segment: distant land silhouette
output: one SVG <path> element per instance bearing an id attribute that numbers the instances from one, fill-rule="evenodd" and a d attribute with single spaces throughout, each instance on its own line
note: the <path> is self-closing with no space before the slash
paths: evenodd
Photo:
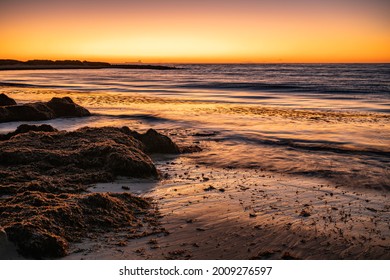
<path id="1" fill-rule="evenodd" d="M 105 62 L 94 62 L 74 60 L 29 60 L 24 62 L 22 61 L 10 59 L 0 59 L 0 70 L 33 70 L 56 69 L 104 69 L 108 68 L 133 69 L 146 69 L 165 70 L 178 69 L 173 67 L 158 65 L 134 64 L 112 64 Z"/>

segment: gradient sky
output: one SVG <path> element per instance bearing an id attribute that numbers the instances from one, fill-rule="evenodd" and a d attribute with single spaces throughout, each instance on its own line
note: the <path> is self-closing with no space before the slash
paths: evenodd
<path id="1" fill-rule="evenodd" d="M 0 0 L 0 58 L 21 59 L 73 59 L 102 60 L 112 62 L 128 62 L 141 60 L 145 62 L 390 62 L 390 0 L 384 0 L 254 0 L 200 0 L 196 1 L 174 0 L 60 0 Z"/>

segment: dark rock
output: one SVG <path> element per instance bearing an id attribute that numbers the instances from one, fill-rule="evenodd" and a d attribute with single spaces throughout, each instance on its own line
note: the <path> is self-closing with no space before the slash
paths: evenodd
<path id="1" fill-rule="evenodd" d="M 300 212 L 299 216 L 303 217 L 307 217 L 311 216 L 311 214 L 309 210 L 310 209 L 304 209 Z"/>
<path id="2" fill-rule="evenodd" d="M 132 131 L 125 127 L 126 128 L 122 128 L 122 131 L 132 136 L 136 139 L 140 141 L 145 145 L 147 153 L 167 153 L 176 154 L 180 153 L 179 147 L 168 137 L 159 133 L 153 129 L 149 129 L 146 133 L 142 134 L 135 131 Z"/>
<path id="3" fill-rule="evenodd" d="M 56 98 L 57 97 L 53 98 L 48 102 L 47 101 L 47 106 L 53 111 L 56 117 L 76 117 L 89 116 L 90 112 L 86 109 L 74 103 L 72 99 L 70 97 Z"/>
<path id="4" fill-rule="evenodd" d="M 210 185 L 208 188 L 204 188 L 204 191 L 211 191 L 216 190 L 216 188 Z"/>
<path id="5" fill-rule="evenodd" d="M 54 114 L 44 103 L 39 102 L 35 103 L 21 105 L 17 105 L 0 107 L 0 122 L 21 121 L 33 121 L 46 120 L 55 118 Z"/>
<path id="6" fill-rule="evenodd" d="M 15 105 L 17 104 L 15 100 L 2 93 L 0 95 L 0 106 L 4 106 Z"/>
<path id="7" fill-rule="evenodd" d="M 76 104 L 68 97 L 62 98 L 54 98 L 48 102 L 43 102 L 29 103 L 21 105 L 14 105 L 4 106 L 0 107 L 0 122 L 21 121 L 34 121 L 47 120 L 62 117 L 78 117 L 89 116 L 90 112 L 86 109 Z"/>

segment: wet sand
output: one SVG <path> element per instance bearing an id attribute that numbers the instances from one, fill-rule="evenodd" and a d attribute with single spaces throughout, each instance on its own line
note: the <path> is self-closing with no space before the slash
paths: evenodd
<path id="1" fill-rule="evenodd" d="M 166 175 L 167 179 L 153 182 L 143 181 L 121 181 L 116 184 L 98 185 L 90 190 L 94 192 L 114 191 L 123 192 L 122 186 L 127 186 L 129 192 L 140 193 L 142 189 L 148 191 L 142 195 L 154 198 L 158 203 L 159 210 L 162 216 L 161 225 L 169 234 L 160 234 L 137 239 L 126 239 L 126 232 L 113 235 L 109 234 L 94 240 L 87 240 L 74 246 L 73 252 L 64 259 L 390 259 L 390 222 L 388 196 L 387 192 L 367 191 L 348 191 L 339 186 L 332 186 L 321 180 L 287 176 L 279 173 L 271 173 L 258 170 L 242 170 L 215 168 L 195 165 L 191 159 L 177 158 L 157 162 L 157 168 Z M 120 239 L 121 245 L 115 245 Z"/>

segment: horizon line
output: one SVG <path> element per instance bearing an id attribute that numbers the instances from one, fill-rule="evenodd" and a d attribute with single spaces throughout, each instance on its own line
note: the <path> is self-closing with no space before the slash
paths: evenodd
<path id="1" fill-rule="evenodd" d="M 143 62 L 142 60 L 138 61 L 128 62 L 112 62 L 103 60 L 71 59 L 56 59 L 38 58 L 23 60 L 12 58 L 0 58 L 0 60 L 15 60 L 19 61 L 24 62 L 35 60 L 59 61 L 80 61 L 97 62 L 101 62 L 113 64 L 113 65 L 118 64 L 142 64 L 146 65 L 151 64 L 206 64 L 204 65 L 211 64 L 390 64 L 390 61 L 384 61 L 364 62 L 360 61 L 352 62 L 351 61 L 347 62 L 323 62 L 319 61 L 313 62 L 285 62 L 281 61 L 273 62 L 265 62 L 267 61 L 259 62 L 248 61 L 236 62 L 194 62 L 196 61 L 188 62 Z"/>

